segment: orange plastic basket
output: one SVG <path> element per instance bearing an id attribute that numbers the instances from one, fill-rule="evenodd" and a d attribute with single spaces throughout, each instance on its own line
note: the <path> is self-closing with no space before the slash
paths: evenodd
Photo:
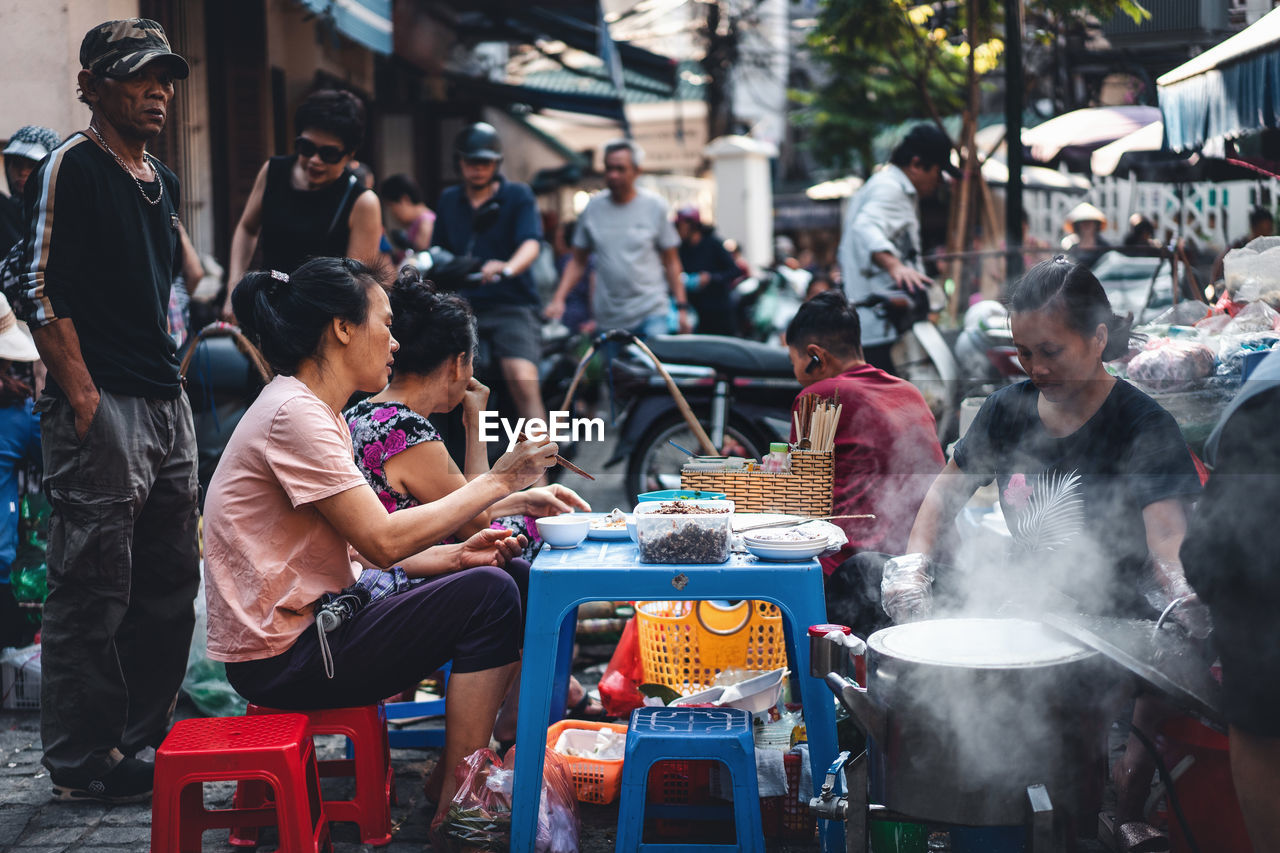
<path id="1" fill-rule="evenodd" d="M 577 799 L 583 803 L 608 804 L 614 801 L 620 792 L 623 763 L 623 759 L 608 760 L 561 756 L 568 763 L 575 787 Z M 627 724 L 577 720 L 562 720 L 549 726 L 547 737 L 547 746 L 553 748 L 563 732 L 567 730 L 584 730 L 593 731 L 608 729 L 625 734 L 628 728 Z"/>
<path id="2" fill-rule="evenodd" d="M 772 670 L 786 665 L 786 652 L 781 613 L 775 605 L 761 601 L 743 601 L 729 608 L 710 601 L 637 601 L 635 607 L 644 678 L 647 683 L 663 684 L 685 696 L 711 686 L 720 671 L 734 667 L 750 670 Z"/>

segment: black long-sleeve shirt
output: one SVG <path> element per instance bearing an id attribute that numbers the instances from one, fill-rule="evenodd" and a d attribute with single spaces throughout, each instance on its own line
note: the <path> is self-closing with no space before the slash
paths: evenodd
<path id="1" fill-rule="evenodd" d="M 103 149 L 82 134 L 75 134 L 44 159 L 29 179 L 25 200 L 26 223 L 15 312 L 35 328 L 67 317 L 74 323 L 84 362 L 96 386 L 113 393 L 156 399 L 175 399 L 180 391 L 175 345 L 168 333 L 167 311 L 171 285 L 181 258 L 178 233 L 179 181 L 170 170 L 153 160 L 164 191 L 158 205 L 147 204 L 134 179 Z M 155 183 L 143 184 L 148 198 L 155 199 L 160 188 Z M 62 394 L 50 377 L 49 393 Z"/>

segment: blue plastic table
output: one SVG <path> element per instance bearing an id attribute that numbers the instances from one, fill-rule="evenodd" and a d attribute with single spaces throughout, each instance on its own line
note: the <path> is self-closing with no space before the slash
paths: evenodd
<path id="1" fill-rule="evenodd" d="M 562 718 L 566 702 L 578 604 L 599 600 L 673 600 L 750 599 L 774 602 L 782 613 L 791 668 L 800 685 L 813 779 L 821 780 L 837 753 L 833 696 L 823 681 L 809 676 L 807 626 L 826 622 L 822 569 L 816 560 L 792 563 L 763 562 L 745 554 L 733 554 L 727 563 L 710 565 L 641 564 L 636 546 L 628 541 L 599 542 L 588 540 L 574 550 L 553 550 L 545 546 L 532 564 L 520 691 L 511 837 L 511 851 L 533 851 L 548 725 Z M 843 822 L 820 821 L 823 851 L 844 851 Z"/>

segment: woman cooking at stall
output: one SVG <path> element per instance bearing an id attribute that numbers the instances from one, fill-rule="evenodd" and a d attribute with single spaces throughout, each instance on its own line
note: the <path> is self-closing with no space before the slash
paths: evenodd
<path id="1" fill-rule="evenodd" d="M 932 609 L 932 557 L 939 549 L 942 534 L 980 485 L 995 479 L 1014 548 L 1011 565 L 959 573 L 942 576 L 939 593 L 960 609 L 996 609 L 1013 597 L 1017 616 L 1033 608 L 1067 607 L 1094 613 L 1153 618 L 1169 601 L 1191 595 L 1178 556 L 1186 525 L 1186 505 L 1201 489 L 1194 463 L 1174 419 L 1146 394 L 1107 373 L 1103 363 L 1127 352 L 1131 322 L 1114 314 L 1102 286 L 1089 270 L 1060 256 L 1033 267 L 1016 287 L 1010 301 L 1013 340 L 1029 380 L 1000 390 L 988 398 L 924 500 L 908 539 L 908 554 L 886 562 L 882 583 L 882 605 L 895 622 L 927 617 Z M 1113 770 L 1118 797 L 1116 820 L 1126 850 L 1155 831 L 1142 823 L 1142 807 L 1154 767 L 1146 751 L 1132 740 Z M 1198 637 L 1208 633 L 1205 609 L 1191 596 L 1173 616 Z M 1139 699 L 1134 724 L 1149 726 L 1159 717 L 1155 702 Z"/>

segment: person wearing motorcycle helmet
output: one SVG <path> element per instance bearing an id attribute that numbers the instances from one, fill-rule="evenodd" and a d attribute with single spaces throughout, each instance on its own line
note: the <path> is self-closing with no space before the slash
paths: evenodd
<path id="1" fill-rule="evenodd" d="M 927 289 L 933 282 L 924 274 L 921 259 L 919 199 L 936 193 L 943 171 L 955 178 L 959 173 L 950 161 L 951 144 L 946 134 L 932 124 L 920 124 L 913 128 L 891 154 L 890 162 L 874 174 L 852 197 L 845 218 L 844 233 L 837 253 L 847 297 L 854 302 L 864 301 L 874 293 L 897 289 L 912 293 Z M 892 373 L 893 366 L 890 350 L 899 335 L 894 325 L 871 308 L 861 308 L 864 353 L 868 362 Z"/>
<path id="2" fill-rule="evenodd" d="M 312 257 L 349 257 L 369 264 L 378 262 L 382 235 L 381 206 L 376 196 L 349 168 L 364 135 L 364 108 L 359 98 L 347 91 L 322 88 L 304 99 L 295 113 L 295 154 L 272 157 L 261 167 L 233 236 L 224 316 L 233 320 L 231 292 L 247 271 L 260 242 L 264 267 L 290 273 Z"/>
<path id="3" fill-rule="evenodd" d="M 542 248 L 542 226 L 535 198 L 528 185 L 508 180 L 501 174 L 502 142 L 494 126 L 478 121 L 465 128 L 455 139 L 454 158 L 462 183 L 445 189 L 439 197 L 431 243 L 459 256 L 480 259 L 481 285 L 460 290 L 475 314 L 479 337 L 485 341 L 497 362 L 519 417 L 546 419 L 539 381 L 537 363 L 541 356 L 540 302 L 530 271 Z"/>
<path id="4" fill-rule="evenodd" d="M 41 160 L 61 144 L 61 138 L 58 133 L 46 127 L 28 125 L 22 127 L 13 134 L 3 152 L 5 172 L 9 193 L 7 197 L 0 196 L 0 255 L 6 254 L 21 238 L 25 219 L 23 211 L 23 194 L 27 179 Z"/>

